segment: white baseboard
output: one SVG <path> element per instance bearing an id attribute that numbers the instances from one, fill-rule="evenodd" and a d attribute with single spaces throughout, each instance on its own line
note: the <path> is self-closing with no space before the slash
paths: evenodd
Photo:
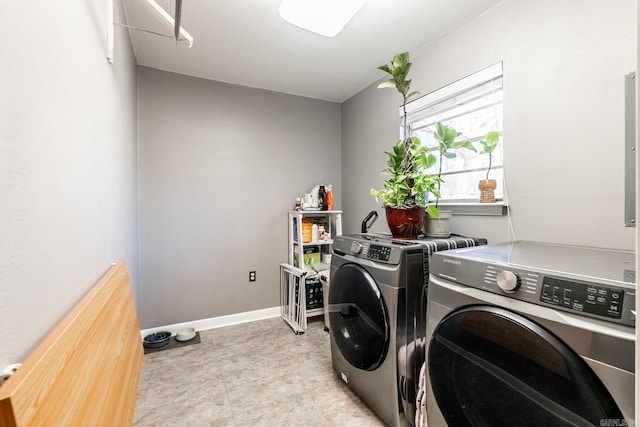
<path id="1" fill-rule="evenodd" d="M 281 315 L 280 306 L 269 308 L 211 318 L 197 320 L 147 329 L 141 330 L 141 337 L 143 338 L 149 334 L 160 331 L 169 331 L 174 335 L 179 330 L 183 328 L 192 327 L 199 331 L 223 327 L 277 317 Z"/>

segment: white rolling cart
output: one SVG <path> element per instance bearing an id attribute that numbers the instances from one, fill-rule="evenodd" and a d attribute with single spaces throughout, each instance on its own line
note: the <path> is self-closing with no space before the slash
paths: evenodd
<path id="1" fill-rule="evenodd" d="M 323 308 L 322 289 L 319 272 L 329 270 L 330 264 L 322 263 L 324 256 L 332 254 L 333 237 L 342 234 L 341 211 L 296 210 L 288 212 L 288 261 L 280 266 L 281 273 L 280 277 L 281 285 L 280 296 L 281 316 L 297 335 L 305 332 L 307 325 L 307 318 L 313 316 L 324 314 Z M 324 227 L 324 237 L 303 233 L 303 221 L 317 223 Z M 308 287 L 308 283 L 318 283 L 312 286 Z"/>

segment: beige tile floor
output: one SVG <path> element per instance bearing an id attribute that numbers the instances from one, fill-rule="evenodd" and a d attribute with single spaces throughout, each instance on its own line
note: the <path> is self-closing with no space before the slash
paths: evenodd
<path id="1" fill-rule="evenodd" d="M 136 427 L 151 426 L 341 426 L 367 427 L 384 425 L 335 374 L 331 365 L 329 334 L 323 330 L 324 324 L 321 317 L 311 319 L 307 332 L 298 336 L 279 318 L 270 319 L 200 332 L 201 343 L 152 353 L 145 355 L 134 422 Z"/>

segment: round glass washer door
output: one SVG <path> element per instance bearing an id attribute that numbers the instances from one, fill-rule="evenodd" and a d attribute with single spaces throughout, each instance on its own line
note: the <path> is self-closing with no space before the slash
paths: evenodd
<path id="1" fill-rule="evenodd" d="M 621 412 L 604 385 L 583 359 L 545 328 L 522 316 L 501 308 L 489 306 L 472 306 L 452 312 L 443 319 L 435 330 L 428 349 L 428 369 L 432 390 L 442 415 L 450 426 L 472 426 L 511 427 L 519 425 L 544 426 L 600 426 L 602 421 L 611 419 L 624 420 Z"/>
<path id="2" fill-rule="evenodd" d="M 357 368 L 370 371 L 378 368 L 385 358 L 387 353 L 390 333 L 387 309 L 375 280 L 365 269 L 356 264 L 343 264 L 331 278 L 329 290 L 329 322 L 330 332 L 338 348 L 345 359 L 353 366 Z"/>

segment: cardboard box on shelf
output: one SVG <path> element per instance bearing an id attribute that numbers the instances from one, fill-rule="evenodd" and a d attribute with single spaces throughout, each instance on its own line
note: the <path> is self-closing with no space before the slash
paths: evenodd
<path id="1" fill-rule="evenodd" d="M 312 220 L 308 218 L 304 218 L 302 222 L 302 239 L 303 243 L 308 243 L 312 241 L 312 228 L 313 224 Z"/>

